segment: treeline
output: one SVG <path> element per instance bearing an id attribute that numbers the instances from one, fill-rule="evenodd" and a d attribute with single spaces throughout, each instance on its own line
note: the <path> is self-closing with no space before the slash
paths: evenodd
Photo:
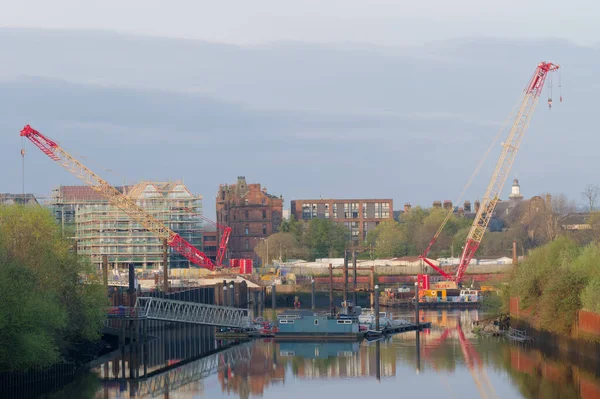
<path id="1" fill-rule="evenodd" d="M 88 261 L 72 252 L 72 244 L 62 238 L 59 228 L 48 211 L 42 207 L 1 206 L 0 211 L 0 371 L 20 370 L 47 366 L 62 360 L 72 358 L 74 352 L 83 344 L 96 341 L 100 338 L 100 330 L 104 320 L 107 297 L 102 284 L 82 284 L 82 275 L 92 275 L 93 269 Z"/>
<path id="2" fill-rule="evenodd" d="M 522 309 L 531 309 L 532 315 L 542 328 L 548 331 L 563 334 L 569 334 L 576 319 L 577 311 L 582 309 L 600 314 L 600 246 L 597 242 L 582 246 L 573 240 L 563 236 L 544 246 L 530 251 L 526 259 L 514 271 L 504 293 L 505 305 L 508 310 L 508 302 L 510 297 L 519 297 Z"/>

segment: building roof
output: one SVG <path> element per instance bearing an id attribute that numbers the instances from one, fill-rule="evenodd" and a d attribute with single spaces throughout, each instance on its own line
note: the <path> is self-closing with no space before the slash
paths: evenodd
<path id="1" fill-rule="evenodd" d="M 38 204 L 37 200 L 33 194 L 20 194 L 4 193 L 0 193 L 0 204 L 10 205 L 15 204 Z"/>
<path id="2" fill-rule="evenodd" d="M 587 220 L 589 216 L 589 213 L 585 212 L 587 213 L 573 213 L 569 214 L 562 219 L 561 221 L 561 225 L 583 225 L 588 224 Z"/>
<path id="3" fill-rule="evenodd" d="M 61 186 L 56 189 L 57 191 L 53 199 L 58 202 L 77 202 L 75 203 L 84 202 L 107 202 L 106 198 L 102 195 L 88 186 Z M 122 193 L 130 186 L 117 186 L 116 188 Z"/>

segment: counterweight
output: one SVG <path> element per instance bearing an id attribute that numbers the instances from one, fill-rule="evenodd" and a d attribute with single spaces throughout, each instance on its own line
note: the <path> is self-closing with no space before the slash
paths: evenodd
<path id="1" fill-rule="evenodd" d="M 161 239 L 167 239 L 168 244 L 175 250 L 195 265 L 212 270 L 216 267 L 207 256 L 161 222 L 149 214 L 131 199 L 120 192 L 89 169 L 63 149 L 54 141 L 46 137 L 36 130 L 27 125 L 21 130 L 20 135 L 27 138 L 49 157 L 77 176 L 91 188 L 107 198 L 109 203 L 122 210 L 133 220 L 138 223 Z"/>

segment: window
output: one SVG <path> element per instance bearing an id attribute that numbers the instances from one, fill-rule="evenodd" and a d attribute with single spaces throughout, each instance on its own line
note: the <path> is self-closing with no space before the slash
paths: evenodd
<path id="1" fill-rule="evenodd" d="M 262 213 L 263 220 L 267 219 L 267 214 L 266 210 L 263 210 Z"/>
<path id="2" fill-rule="evenodd" d="M 249 213 L 246 209 L 246 211 L 244 211 L 244 215 L 246 221 L 247 220 L 249 219 Z"/>
<path id="3" fill-rule="evenodd" d="M 334 203 L 333 206 L 333 218 L 336 219 L 338 218 L 338 216 L 337 203 Z"/>
<path id="4" fill-rule="evenodd" d="M 349 203 L 344 203 L 344 219 L 348 219 L 350 218 Z"/>
<path id="5" fill-rule="evenodd" d="M 330 216 L 329 207 L 329 204 L 325 204 L 325 212 L 324 216 L 327 220 Z"/>
<path id="6" fill-rule="evenodd" d="M 311 213 L 310 204 L 303 203 L 302 206 L 302 219 L 306 220 L 311 218 Z"/>
<path id="7" fill-rule="evenodd" d="M 245 235 L 248 235 L 249 233 L 249 225 L 245 225 Z"/>
<path id="8" fill-rule="evenodd" d="M 315 203 L 313 203 L 311 209 L 311 218 L 316 218 L 318 217 L 317 212 L 317 204 Z"/>
<path id="9" fill-rule="evenodd" d="M 267 235 L 267 228 L 266 224 L 263 224 L 262 227 L 263 235 Z"/>
<path id="10" fill-rule="evenodd" d="M 367 218 L 367 204 L 368 203 L 364 202 L 362 204 L 362 210 L 363 218 Z"/>
<path id="11" fill-rule="evenodd" d="M 236 221 L 237 217 L 237 213 L 234 213 L 233 216 L 233 220 Z"/>
<path id="12" fill-rule="evenodd" d="M 247 238 L 245 241 L 245 249 L 248 250 L 249 248 L 249 241 Z"/>
<path id="13" fill-rule="evenodd" d="M 245 199 L 244 201 L 244 205 L 246 205 L 246 207 L 249 203 L 248 199 Z"/>
<path id="14" fill-rule="evenodd" d="M 359 203 L 352 203 L 351 206 L 351 217 L 354 218 L 358 218 L 359 216 Z"/>
<path id="15" fill-rule="evenodd" d="M 261 204 L 264 205 L 266 204 L 266 199 L 264 198 L 261 199 Z"/>

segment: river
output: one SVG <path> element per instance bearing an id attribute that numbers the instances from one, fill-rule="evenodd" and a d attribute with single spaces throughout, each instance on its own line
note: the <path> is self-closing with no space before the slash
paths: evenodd
<path id="1" fill-rule="evenodd" d="M 538 350 L 512 343 L 501 337 L 479 337 L 472 333 L 471 321 L 486 316 L 479 310 L 441 311 L 424 311 L 424 320 L 432 322 L 432 328 L 424 331 L 399 334 L 377 342 L 345 343 L 279 343 L 266 339 L 231 347 L 215 353 L 218 345 L 206 335 L 207 327 L 158 328 L 155 333 L 161 336 L 150 344 L 147 355 L 134 351 L 104 359 L 89 373 L 80 376 L 76 381 L 50 397 L 102 398 L 147 397 L 174 398 L 255 398 L 272 399 L 361 398 L 380 397 L 493 398 L 600 398 L 600 377 L 597 370 L 587 370 L 568 361 L 550 358 Z M 396 312 L 395 316 L 410 316 L 410 312 Z"/>

